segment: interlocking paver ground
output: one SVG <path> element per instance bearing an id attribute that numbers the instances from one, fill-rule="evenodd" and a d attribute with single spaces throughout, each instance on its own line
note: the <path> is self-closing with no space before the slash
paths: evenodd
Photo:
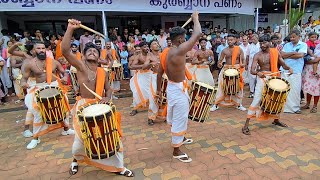
<path id="1" fill-rule="evenodd" d="M 172 149 L 170 145 L 170 127 L 160 119 L 153 127 L 147 126 L 147 111 L 139 112 L 135 117 L 129 116 L 132 99 L 131 97 L 114 100 L 118 110 L 122 113 L 122 127 L 124 131 L 123 141 L 124 145 L 126 166 L 134 171 L 136 175 L 135 179 L 232 179 L 320 179 L 320 113 L 312 114 L 305 110 L 301 115 L 291 114 L 285 114 L 281 116 L 282 121 L 288 124 L 290 128 L 282 128 L 271 125 L 271 121 L 263 122 L 251 121 L 251 136 L 246 136 L 241 133 L 241 129 L 245 121 L 246 113 L 232 108 L 221 108 L 217 111 L 210 114 L 210 120 L 201 124 L 190 121 L 187 136 L 194 138 L 194 143 L 181 148 L 194 160 L 189 164 L 184 164 L 172 158 Z M 17 105 L 1 106 L 0 115 L 0 122 L 1 126 L 0 133 L 0 179 L 128 179 L 93 167 L 81 165 L 78 174 L 73 176 L 69 175 L 68 169 L 72 159 L 71 148 L 73 141 L 73 136 L 65 137 L 60 135 L 60 130 L 55 131 L 41 138 L 42 143 L 32 150 L 27 150 L 26 146 L 31 139 L 23 137 L 21 133 L 23 129 L 25 112 L 21 103 Z M 248 108 L 252 99 L 245 98 L 243 104 Z"/>

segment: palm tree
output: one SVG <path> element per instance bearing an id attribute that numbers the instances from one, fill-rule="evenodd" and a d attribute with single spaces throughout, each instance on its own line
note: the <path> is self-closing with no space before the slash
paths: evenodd
<path id="1" fill-rule="evenodd" d="M 292 8 L 292 4 L 294 0 L 286 0 L 286 4 L 285 5 L 287 11 L 288 4 L 289 2 L 289 19 L 290 31 L 295 27 L 305 14 L 305 10 L 306 2 L 308 0 L 300 0 L 299 7 L 300 8 Z M 281 1 L 283 2 L 283 0 L 278 0 Z"/>

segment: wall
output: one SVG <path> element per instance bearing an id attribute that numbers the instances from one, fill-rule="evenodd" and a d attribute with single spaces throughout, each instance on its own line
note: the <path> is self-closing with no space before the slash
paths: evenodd
<path id="1" fill-rule="evenodd" d="M 228 25 L 229 29 L 235 29 L 237 31 L 244 31 L 248 29 L 254 29 L 255 26 L 254 21 L 254 16 L 246 15 L 234 15 L 227 17 L 229 18 L 229 22 Z"/>
<path id="2" fill-rule="evenodd" d="M 0 12 L 0 31 L 3 29 L 7 29 L 7 17 L 8 16 L 4 15 L 4 13 Z"/>

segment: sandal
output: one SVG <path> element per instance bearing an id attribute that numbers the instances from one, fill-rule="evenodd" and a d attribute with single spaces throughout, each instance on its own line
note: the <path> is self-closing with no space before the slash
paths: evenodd
<path id="1" fill-rule="evenodd" d="M 296 114 L 301 114 L 301 110 L 299 110 L 294 113 Z"/>
<path id="2" fill-rule="evenodd" d="M 284 127 L 288 127 L 286 124 L 279 121 L 276 121 L 272 122 L 272 124 L 277 126 Z"/>
<path id="3" fill-rule="evenodd" d="M 132 110 L 132 113 L 131 111 L 130 116 L 134 116 L 139 112 L 136 110 Z"/>
<path id="4" fill-rule="evenodd" d="M 189 139 L 185 138 L 184 142 L 183 140 L 183 145 L 188 145 L 193 143 L 193 139 Z"/>
<path id="5" fill-rule="evenodd" d="M 317 113 L 317 107 L 313 107 L 310 111 L 310 113 Z"/>
<path id="6" fill-rule="evenodd" d="M 150 126 L 154 125 L 154 121 L 150 119 L 148 119 L 148 125 Z"/>
<path id="7" fill-rule="evenodd" d="M 243 127 L 242 129 L 242 133 L 246 135 L 251 135 L 250 131 L 248 127 Z"/>
<path id="8" fill-rule="evenodd" d="M 301 109 L 310 109 L 310 105 L 306 104 L 306 105 L 301 107 Z"/>
<path id="9" fill-rule="evenodd" d="M 181 154 L 183 155 L 173 156 L 174 159 L 178 159 L 180 161 L 184 163 L 188 163 L 192 162 L 192 159 L 187 156 L 189 155 L 185 154 Z M 183 158 L 187 158 L 188 159 L 183 159 Z"/>
<path id="10" fill-rule="evenodd" d="M 123 168 L 125 169 L 121 172 L 116 173 L 116 174 L 121 175 L 127 177 L 134 177 L 134 173 L 130 170 L 126 168 Z"/>
<path id="11" fill-rule="evenodd" d="M 76 162 L 72 162 L 70 167 L 69 174 L 72 175 L 73 175 L 77 174 L 78 170 L 78 163 Z"/>

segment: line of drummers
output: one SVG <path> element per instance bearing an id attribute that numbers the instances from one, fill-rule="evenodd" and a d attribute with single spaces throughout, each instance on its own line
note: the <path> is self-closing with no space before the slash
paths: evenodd
<path id="1" fill-rule="evenodd" d="M 232 100 L 234 97 L 239 98 L 239 94 L 243 94 L 243 84 L 242 73 L 243 67 L 227 61 L 219 75 L 218 88 L 213 84 L 207 84 L 205 79 L 211 79 L 209 56 L 211 52 L 199 50 L 201 52 L 194 52 L 193 57 L 199 58 L 197 64 L 186 62 L 186 70 L 191 76 L 188 77 L 188 90 L 190 98 L 190 105 L 189 116 L 190 120 L 202 123 L 208 121 L 210 109 L 213 105 L 217 105 L 217 101 L 220 100 L 238 107 L 241 105 L 241 101 Z M 122 133 L 120 127 L 120 118 L 117 114 L 116 107 L 111 104 L 100 104 L 95 102 L 93 103 L 86 103 L 78 108 L 76 113 L 80 124 L 80 133 L 84 141 L 84 148 L 87 156 L 91 159 L 102 159 L 111 157 L 120 149 L 120 137 Z M 57 87 L 47 86 L 36 91 L 36 97 L 43 121 L 48 124 L 53 125 L 64 120 L 70 110 L 67 99 L 65 98 L 62 90 Z M 282 112 L 290 87 L 289 83 L 285 79 L 275 76 L 270 76 L 267 80 L 263 89 L 262 98 L 260 103 L 260 107 L 265 113 L 275 115 Z M 116 62 L 114 64 L 103 69 L 108 73 L 110 85 L 114 88 L 123 79 L 123 66 Z M 75 68 L 71 68 L 69 72 L 72 84 L 67 90 L 69 99 L 73 98 L 78 94 L 79 86 L 77 79 L 77 72 Z M 165 106 L 167 102 L 167 89 L 168 79 L 164 73 L 161 83 L 161 93 L 156 102 L 159 108 Z M 234 46 L 232 51 L 226 54 L 226 59 L 233 59 L 237 60 L 238 55 L 232 57 L 235 51 L 240 52 L 238 46 Z M 138 75 L 141 70 L 137 69 L 133 76 Z M 158 62 L 155 62 L 160 65 L 161 54 L 159 54 Z M 216 94 L 223 94 L 217 99 Z M 140 96 L 134 93 L 133 96 Z M 140 54 L 136 56 L 144 56 Z M 156 79 L 151 80 L 156 82 Z"/>

